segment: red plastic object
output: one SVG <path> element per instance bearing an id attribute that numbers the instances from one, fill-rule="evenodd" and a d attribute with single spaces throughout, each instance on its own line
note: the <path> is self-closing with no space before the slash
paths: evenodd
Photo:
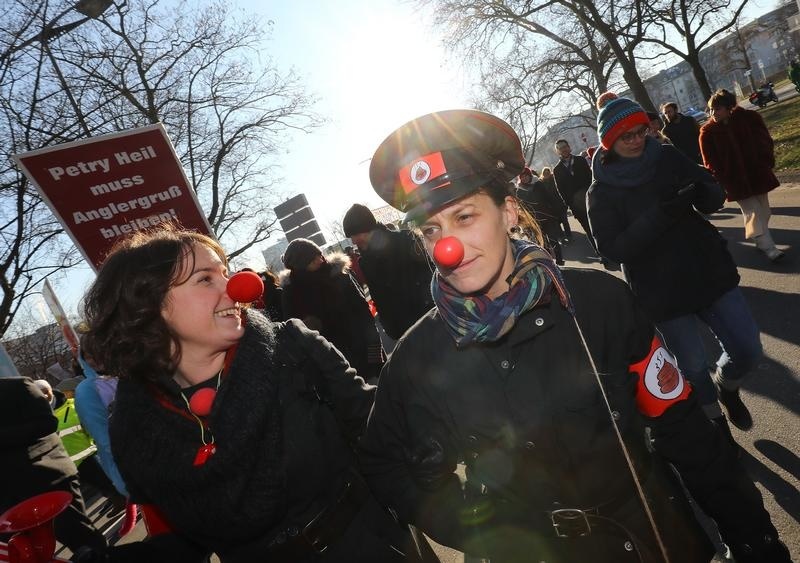
<path id="1" fill-rule="evenodd" d="M 151 537 L 169 533 L 173 531 L 171 527 L 164 516 L 156 506 L 151 504 L 142 504 L 139 505 L 148 534 Z"/>
<path id="2" fill-rule="evenodd" d="M 53 519 L 72 503 L 72 494 L 65 491 L 52 491 L 32 497 L 14 506 L 0 516 L 0 533 L 14 533 L 8 543 L 8 554 L 10 563 L 49 563 L 53 557 L 56 541 L 53 529 Z"/>
<path id="3" fill-rule="evenodd" d="M 229 296 L 238 303 L 251 303 L 261 297 L 264 291 L 264 284 L 260 277 L 254 272 L 244 271 L 235 274 L 228 280 L 226 290 Z"/>
<path id="4" fill-rule="evenodd" d="M 198 416 L 206 416 L 210 413 L 216 394 L 216 390 L 209 388 L 202 388 L 193 393 L 189 401 L 189 407 L 192 413 Z"/>
<path id="5" fill-rule="evenodd" d="M 137 505 L 129 500 L 126 501 L 125 514 L 125 518 L 119 532 L 119 536 L 123 537 L 132 531 L 136 524 L 138 514 Z"/>
<path id="6" fill-rule="evenodd" d="M 434 246 L 433 255 L 435 262 L 440 266 L 446 269 L 454 269 L 461 263 L 464 257 L 464 247 L 460 240 L 456 237 L 450 236 L 439 240 Z"/>

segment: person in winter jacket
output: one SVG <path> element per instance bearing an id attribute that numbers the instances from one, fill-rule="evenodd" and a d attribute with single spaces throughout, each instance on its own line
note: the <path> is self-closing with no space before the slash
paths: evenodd
<path id="1" fill-rule="evenodd" d="M 693 385 L 698 400 L 709 417 L 726 427 L 717 399 L 718 395 L 732 423 L 742 430 L 749 430 L 753 420 L 738 391 L 742 382 L 756 367 L 762 356 L 759 330 L 738 287 L 739 277 L 736 266 L 721 235 L 703 216 L 719 209 L 724 201 L 723 191 L 706 170 L 697 166 L 675 149 L 640 137 L 643 111 L 636 102 L 607 93 L 598 99 L 598 131 L 603 147 L 593 161 L 594 182 L 588 197 L 591 223 L 601 252 L 622 263 L 627 281 L 640 304 L 655 323 L 678 362 L 680 369 Z M 723 351 L 717 363 L 713 379 L 710 374 L 698 321 L 707 325 L 719 340 Z"/>
<path id="2" fill-rule="evenodd" d="M 357 471 L 352 447 L 362 433 L 375 389 L 356 375 L 345 359 L 329 342 L 296 320 L 275 324 L 255 309 L 245 309 L 227 294 L 228 271 L 225 253 L 216 241 L 203 235 L 166 226 L 149 232 L 139 232 L 121 241 L 104 262 L 85 299 L 88 331 L 83 340 L 84 349 L 108 372 L 120 377 L 110 428 L 112 451 L 133 502 L 141 504 L 150 535 L 145 541 L 80 553 L 75 561 L 204 563 L 215 552 L 222 563 L 263 561 L 307 563 L 405 561 L 409 537 L 375 501 Z"/>
<path id="3" fill-rule="evenodd" d="M 364 379 L 370 382 L 376 381 L 385 360 L 385 356 L 374 320 L 363 292 L 349 270 L 350 260 L 345 254 L 337 253 L 326 257 L 315 243 L 307 239 L 295 239 L 288 246 L 283 256 L 283 261 L 289 272 L 283 275 L 283 311 L 286 318 L 299 318 L 310 328 L 318 331 L 337 348 Z"/>
<path id="4" fill-rule="evenodd" d="M 436 306 L 404 335 L 385 365 L 366 431 L 359 444 L 361 467 L 377 498 L 404 522 L 413 522 L 438 542 L 495 562 L 657 562 L 708 563 L 713 553 L 666 461 L 675 465 L 698 504 L 716 519 L 738 562 L 790 561 L 757 491 L 719 429 L 702 413 L 691 389 L 623 282 L 599 270 L 558 269 L 540 245 L 508 236 L 519 225 L 520 209 L 510 183 L 524 168 L 521 142 L 511 127 L 495 116 L 474 110 L 450 110 L 422 116 L 397 129 L 378 148 L 371 162 L 370 179 L 377 194 L 418 223 L 427 250 L 438 261 L 432 289 Z M 656 454 L 648 450 L 643 436 L 643 424 L 649 425 Z M 459 460 L 466 464 L 464 485 L 454 470 Z"/>
<path id="5" fill-rule="evenodd" d="M 96 458 L 102 469 L 120 495 L 127 497 L 127 491 L 112 455 L 108 428 L 112 405 L 116 391 L 118 379 L 99 374 L 87 361 L 80 352 L 78 360 L 85 378 L 75 389 L 75 408 L 81 425 L 92 439 L 97 449 Z"/>
<path id="6" fill-rule="evenodd" d="M 546 248 L 555 257 L 557 265 L 564 265 L 560 240 L 563 236 L 560 223 L 560 219 L 566 211 L 566 207 L 556 187 L 551 173 L 546 180 L 544 177 L 535 179 L 530 169 L 525 167 L 519 177 L 516 194 L 527 210 L 536 220 L 544 236 Z"/>
<path id="7" fill-rule="evenodd" d="M 679 112 L 676 102 L 667 102 L 661 105 L 661 111 L 665 118 L 666 122 L 661 131 L 672 143 L 679 150 L 692 161 L 702 165 L 699 143 L 699 127 L 694 118 L 685 115 Z"/>
<path id="8" fill-rule="evenodd" d="M 278 276 L 269 270 L 264 270 L 258 274 L 264 283 L 265 288 L 261 298 L 264 308 L 264 312 L 272 321 L 277 322 L 287 320 L 283 310 L 283 290 L 280 284 L 280 280 Z"/>
<path id="9" fill-rule="evenodd" d="M 40 386 L 30 379 L 17 377 L 0 377 L 0 465 L 2 469 L 4 482 L 0 490 L 0 514 L 28 498 L 50 491 L 65 491 L 73 494 L 72 503 L 53 521 L 56 539 L 73 551 L 87 545 L 99 550 L 105 547 L 106 541 L 102 534 L 94 528 L 86 513 L 76 465 L 71 459 L 57 433 L 58 423 L 51 408 L 50 401 L 41 388 L 50 388 L 49 384 Z M 8 541 L 7 537 L 0 537 L 4 541 Z"/>
<path id="10" fill-rule="evenodd" d="M 378 223 L 368 207 L 355 203 L 346 213 L 342 223 L 345 235 L 357 246 L 361 255 L 359 265 L 369 288 L 370 296 L 375 304 L 382 327 L 393 340 L 397 339 L 433 306 L 429 288 L 433 268 L 417 237 L 408 230 L 389 230 L 385 225 Z"/>
<path id="11" fill-rule="evenodd" d="M 721 89 L 714 93 L 707 104 L 712 118 L 701 127 L 699 140 L 704 164 L 722 186 L 728 200 L 737 202 L 742 211 L 746 239 L 754 241 L 755 245 L 772 261 L 780 260 L 785 254 L 775 246 L 768 224 L 771 214 L 768 194 L 780 184 L 773 170 L 775 165 L 774 142 L 761 116 L 757 111 L 747 110 L 738 106 L 735 95 L 727 90 Z"/>

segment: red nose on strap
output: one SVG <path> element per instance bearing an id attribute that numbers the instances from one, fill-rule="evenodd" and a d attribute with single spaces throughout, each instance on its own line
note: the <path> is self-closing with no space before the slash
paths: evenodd
<path id="1" fill-rule="evenodd" d="M 443 268 L 448 269 L 456 268 L 462 261 L 464 257 L 464 247 L 460 240 L 454 236 L 450 236 L 439 240 L 434 247 L 433 256 L 436 263 Z"/>
<path id="2" fill-rule="evenodd" d="M 264 289 L 264 284 L 260 277 L 254 272 L 244 271 L 235 274 L 228 280 L 226 290 L 228 295 L 235 301 L 241 303 L 250 303 L 262 296 Z"/>
<path id="3" fill-rule="evenodd" d="M 210 413 L 216 394 L 216 390 L 211 388 L 202 388 L 193 393 L 189 401 L 189 407 L 191 412 L 198 416 L 206 416 Z"/>

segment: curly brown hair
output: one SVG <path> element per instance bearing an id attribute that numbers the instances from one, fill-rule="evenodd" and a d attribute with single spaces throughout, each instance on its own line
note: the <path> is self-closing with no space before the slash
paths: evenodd
<path id="1" fill-rule="evenodd" d="M 178 279 L 188 263 L 188 272 L 192 271 L 196 245 L 202 245 L 214 251 L 227 266 L 227 259 L 218 242 L 208 236 L 167 225 L 151 230 L 137 232 L 116 244 L 105 260 L 95 281 L 84 298 L 84 312 L 88 330 L 81 341 L 85 351 L 113 375 L 151 381 L 157 381 L 174 373 L 181 356 L 180 344 L 162 317 L 162 311 L 170 288 L 185 283 L 186 279 Z"/>

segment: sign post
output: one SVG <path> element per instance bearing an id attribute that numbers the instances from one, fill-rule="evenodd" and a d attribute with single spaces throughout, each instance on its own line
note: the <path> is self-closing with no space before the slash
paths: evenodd
<path id="1" fill-rule="evenodd" d="M 55 319 L 60 329 L 65 340 L 69 346 L 73 355 L 77 360 L 79 345 L 79 339 L 76 332 L 71 324 L 52 287 L 47 279 L 45 279 L 42 291 L 43 297 Z"/>
<path id="2" fill-rule="evenodd" d="M 274 211 L 284 232 L 288 242 L 300 238 L 305 238 L 311 240 L 320 246 L 325 244 L 325 239 L 304 194 L 299 194 L 274 207 Z"/>
<path id="3" fill-rule="evenodd" d="M 184 228 L 214 236 L 201 209 L 172 145 L 162 125 L 156 124 L 140 128 L 76 141 L 13 156 L 15 161 L 37 189 L 88 262 L 97 270 L 111 248 L 120 237 L 167 222 L 175 223 Z"/>

